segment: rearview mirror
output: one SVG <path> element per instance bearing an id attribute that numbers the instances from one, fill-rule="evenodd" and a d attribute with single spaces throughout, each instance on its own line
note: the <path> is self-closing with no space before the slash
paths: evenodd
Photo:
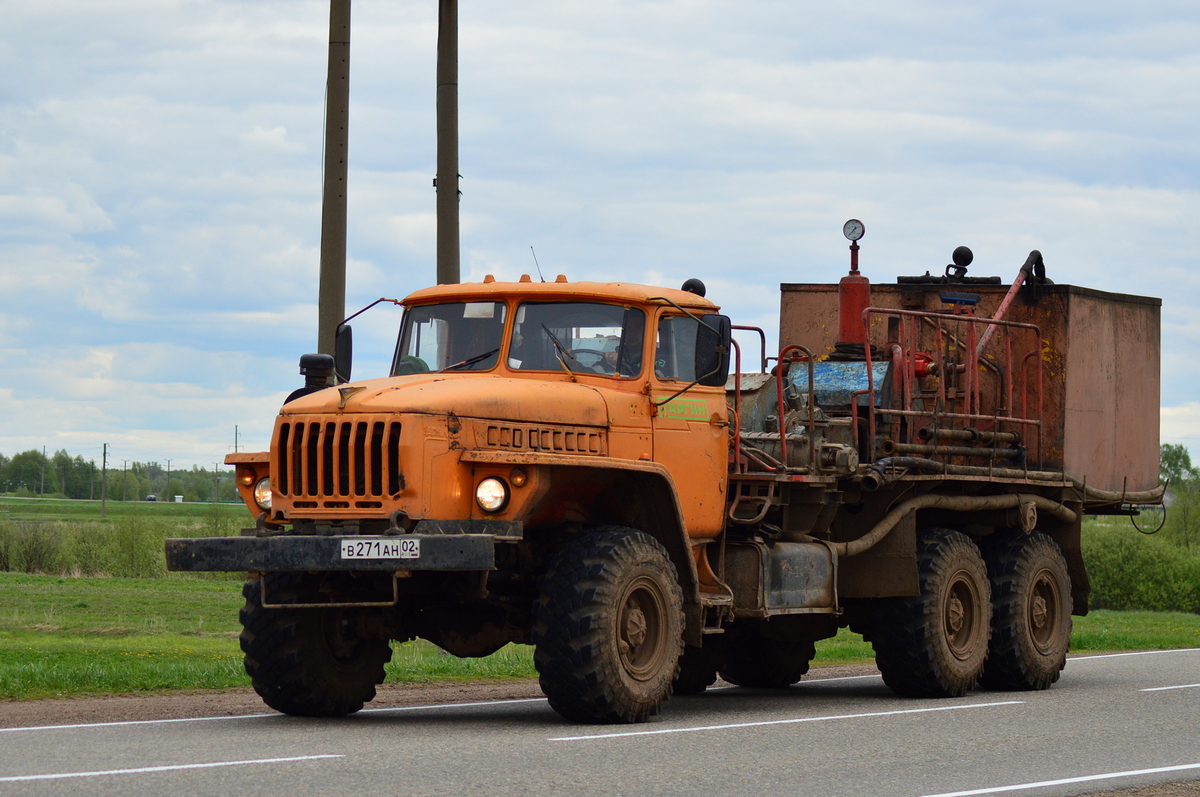
<path id="1" fill-rule="evenodd" d="M 350 382 L 352 365 L 352 328 L 347 324 L 342 323 L 337 327 L 335 335 L 335 352 L 334 357 L 336 382 L 341 383 Z"/>
<path id="2" fill-rule="evenodd" d="M 695 371 L 697 381 L 700 385 L 717 387 L 725 385 L 728 377 L 731 347 L 731 320 L 726 316 L 714 314 L 700 316 L 700 323 L 696 326 Z"/>

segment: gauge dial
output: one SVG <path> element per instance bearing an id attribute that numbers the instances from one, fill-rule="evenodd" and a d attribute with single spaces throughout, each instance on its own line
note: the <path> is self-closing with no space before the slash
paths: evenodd
<path id="1" fill-rule="evenodd" d="M 843 225 L 843 233 L 846 238 L 852 241 L 857 241 L 865 234 L 865 228 L 862 222 L 856 219 L 850 219 Z"/>

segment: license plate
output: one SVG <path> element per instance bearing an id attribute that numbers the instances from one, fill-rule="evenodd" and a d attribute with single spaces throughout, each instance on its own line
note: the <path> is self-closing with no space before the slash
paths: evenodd
<path id="1" fill-rule="evenodd" d="M 420 557 L 420 540 L 411 538 L 397 538 L 382 540 L 359 540 L 345 539 L 341 540 L 341 559 L 416 559 Z"/>

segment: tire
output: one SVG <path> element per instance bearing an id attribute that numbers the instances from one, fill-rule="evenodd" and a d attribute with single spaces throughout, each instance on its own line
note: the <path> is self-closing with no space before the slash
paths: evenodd
<path id="1" fill-rule="evenodd" d="M 730 651 L 720 672 L 722 679 L 741 687 L 774 689 L 785 688 L 801 680 L 802 676 L 808 672 L 809 665 L 816 652 L 814 643 L 809 640 L 784 642 L 764 637 L 755 632 L 733 640 Z"/>
<path id="2" fill-rule="evenodd" d="M 1030 535 L 1005 535 L 985 550 L 992 589 L 994 610 L 989 655 L 981 683 L 988 688 L 1004 690 L 1044 690 L 1058 680 L 1066 662 L 1072 626 L 1071 611 L 1071 584 L 1065 560 L 1057 544 L 1045 534 L 1036 531 Z"/>
<path id="3" fill-rule="evenodd" d="M 243 627 L 240 637 L 245 667 L 254 688 L 268 706 L 285 714 L 319 717 L 344 716 L 358 711 L 375 696 L 375 686 L 385 680 L 384 665 L 392 657 L 388 640 L 348 638 L 342 632 L 347 610 L 331 608 L 265 609 L 262 605 L 262 587 L 258 579 L 245 582 L 243 593 L 246 603 L 238 615 Z M 312 577 L 302 573 L 269 573 L 262 576 L 266 581 L 268 596 L 272 603 L 300 602 L 301 597 L 311 594 Z"/>
<path id="4" fill-rule="evenodd" d="M 572 722 L 629 723 L 646 721 L 670 695 L 683 645 L 682 591 L 674 568 L 661 544 L 642 532 L 618 527 L 602 527 L 571 539 L 550 558 L 539 584 L 540 596 L 534 607 L 534 660 L 542 688 L 552 708 Z"/>
<path id="5" fill-rule="evenodd" d="M 886 684 L 897 694 L 914 697 L 959 697 L 971 691 L 979 682 L 988 653 L 992 611 L 986 566 L 976 545 L 962 533 L 943 529 L 924 529 L 918 540 L 920 596 L 885 599 L 879 602 L 871 635 L 877 663 Z"/>
<path id="6" fill-rule="evenodd" d="M 723 655 L 724 639 L 706 639 L 703 647 L 684 646 L 679 662 L 678 671 L 672 685 L 672 694 L 685 696 L 701 694 L 716 681 Z"/>

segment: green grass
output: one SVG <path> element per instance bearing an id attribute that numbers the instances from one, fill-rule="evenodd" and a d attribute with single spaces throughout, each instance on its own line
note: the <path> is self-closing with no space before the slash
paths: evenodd
<path id="1" fill-rule="evenodd" d="M 77 520 L 100 521 L 101 502 L 97 500 L 45 499 L 24 499 L 0 496 L 0 519 L 53 521 L 58 520 Z M 205 518 L 213 511 L 213 503 L 188 503 L 129 501 L 124 502 L 109 500 L 106 505 L 106 520 L 128 517 L 150 518 L 191 519 L 197 520 Z M 253 519 L 243 503 L 216 504 L 217 510 L 230 516 L 239 515 L 238 521 L 252 526 Z"/>

